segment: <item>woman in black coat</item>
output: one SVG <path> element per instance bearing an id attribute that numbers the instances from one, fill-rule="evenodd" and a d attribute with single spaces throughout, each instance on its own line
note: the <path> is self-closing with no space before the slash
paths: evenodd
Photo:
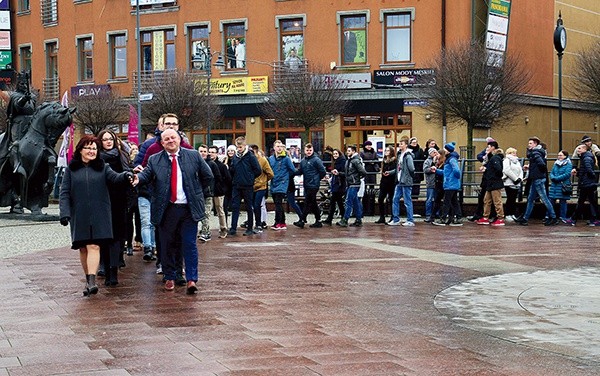
<path id="1" fill-rule="evenodd" d="M 336 205 L 340 212 L 340 216 L 344 217 L 345 212 L 344 199 L 346 188 L 345 176 L 342 174 L 331 175 L 331 195 L 329 208 L 329 212 L 327 218 L 322 224 L 332 225 L 333 218 L 335 213 Z M 332 153 L 332 170 L 343 171 L 345 170 L 346 159 L 343 154 L 339 149 L 334 149 Z"/>
<path id="2" fill-rule="evenodd" d="M 388 146 L 385 150 L 381 168 L 382 174 L 378 198 L 378 202 L 380 217 L 375 223 L 380 224 L 386 224 L 385 213 L 386 204 L 385 201 L 387 197 L 387 203 L 392 203 L 396 184 L 395 176 L 397 175 L 391 172 L 395 172 L 397 168 L 396 152 L 392 146 Z"/>
<path id="3" fill-rule="evenodd" d="M 97 156 L 100 144 L 97 138 L 86 134 L 78 143 L 74 152 L 73 158 L 65 172 L 61 186 L 59 203 L 60 217 L 61 224 L 65 226 L 71 224 L 72 249 L 78 249 L 80 253 L 80 261 L 86 276 L 86 285 L 83 294 L 87 296 L 97 293 L 98 289 L 95 280 L 100 258 L 100 246 L 110 243 L 113 237 L 111 215 L 110 198 L 107 183 L 114 184 L 127 181 L 127 173 L 117 174 Z"/>
<path id="4" fill-rule="evenodd" d="M 113 237 L 113 241 L 101 247 L 101 260 L 106 274 L 105 281 L 105 286 L 116 286 L 118 283 L 118 270 L 119 266 L 125 266 L 123 256 L 123 252 L 129 231 L 128 230 L 127 212 L 131 201 L 130 197 L 132 193 L 133 188 L 119 185 L 108 186 L 111 205 L 111 216 Z M 120 173 L 130 170 L 128 155 L 121 149 L 121 145 L 115 133 L 106 129 L 101 131 L 98 135 L 101 146 L 99 153 L 100 159 L 110 166 L 113 171 Z"/>

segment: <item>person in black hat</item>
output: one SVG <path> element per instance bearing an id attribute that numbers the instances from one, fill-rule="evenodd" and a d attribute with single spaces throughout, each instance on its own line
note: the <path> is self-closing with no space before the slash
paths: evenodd
<path id="1" fill-rule="evenodd" d="M 592 142 L 592 138 L 588 135 L 584 135 L 581 140 L 580 144 L 586 145 L 588 149 L 592 154 L 595 158 L 596 165 L 600 164 L 600 147 Z M 577 152 L 577 146 L 572 155 L 571 159 L 573 163 L 573 172 L 579 167 L 579 155 Z"/>

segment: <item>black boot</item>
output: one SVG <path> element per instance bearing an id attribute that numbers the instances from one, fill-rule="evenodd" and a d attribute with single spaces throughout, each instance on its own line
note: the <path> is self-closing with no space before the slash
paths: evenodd
<path id="1" fill-rule="evenodd" d="M 110 270 L 109 286 L 114 286 L 118 285 L 118 267 L 111 267 Z"/>
<path id="2" fill-rule="evenodd" d="M 95 282 L 96 275 L 92 274 L 88 274 L 87 276 L 86 274 L 86 279 L 87 283 L 86 284 L 86 288 L 83 293 L 85 297 L 86 296 L 92 295 L 97 293 L 98 291 L 98 287 L 96 284 L 96 280 Z"/>
<path id="3" fill-rule="evenodd" d="M 386 222 L 385 218 L 384 216 L 380 216 L 380 218 L 376 221 L 373 223 L 380 224 L 385 224 Z"/>

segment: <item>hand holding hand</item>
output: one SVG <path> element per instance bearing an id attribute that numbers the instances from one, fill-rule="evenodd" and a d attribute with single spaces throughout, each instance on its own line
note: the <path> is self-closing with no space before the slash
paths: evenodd
<path id="1" fill-rule="evenodd" d="M 143 171 L 143 167 L 140 165 L 139 165 L 137 166 L 133 169 L 134 174 L 135 173 L 139 173 L 139 172 Z"/>
<path id="2" fill-rule="evenodd" d="M 138 185 L 139 183 L 139 179 L 136 173 L 134 176 L 133 174 L 133 178 L 130 181 L 132 186 L 134 187 Z"/>

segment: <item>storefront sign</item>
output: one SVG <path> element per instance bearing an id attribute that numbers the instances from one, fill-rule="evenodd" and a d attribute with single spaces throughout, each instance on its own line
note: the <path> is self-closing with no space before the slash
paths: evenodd
<path id="1" fill-rule="evenodd" d="M 12 52 L 10 51 L 0 51 L 0 69 L 6 69 L 7 67 L 7 65 L 11 64 L 12 66 Z"/>
<path id="2" fill-rule="evenodd" d="M 486 37 L 486 47 L 488 58 L 487 64 L 490 66 L 501 67 L 504 62 L 504 54 L 507 48 L 508 33 L 509 27 L 510 5 L 510 0 L 491 0 L 489 4 Z"/>
<path id="3" fill-rule="evenodd" d="M 12 69 L 3 69 L 5 70 L 0 70 L 0 90 L 6 90 L 7 87 L 11 87 L 16 81 L 16 71 Z"/>
<path id="4" fill-rule="evenodd" d="M 0 31 L 0 50 L 11 50 L 11 35 L 9 31 Z"/>
<path id="5" fill-rule="evenodd" d="M 268 76 L 255 76 L 251 77 L 244 77 L 226 78 L 210 79 L 210 91 L 211 95 L 222 95 L 245 94 L 261 94 L 268 93 Z M 199 87 L 202 92 L 208 81 L 203 78 L 199 78 L 195 82 Z"/>
<path id="6" fill-rule="evenodd" d="M 424 107 L 428 106 L 428 102 L 427 100 L 417 99 L 406 99 L 408 100 L 404 100 L 404 105 L 407 107 Z"/>
<path id="7" fill-rule="evenodd" d="M 506 17 L 509 17 L 510 11 L 510 0 L 491 0 L 489 8 L 489 13 L 491 14 L 495 14 Z"/>
<path id="8" fill-rule="evenodd" d="M 374 83 L 377 88 L 410 87 L 421 87 L 435 84 L 435 71 L 432 69 L 405 69 L 401 70 L 374 70 Z"/>
<path id="9" fill-rule="evenodd" d="M 10 12 L 8 11 L 0 10 L 0 29 L 3 30 L 9 30 L 11 29 L 10 16 Z"/>
<path id="10" fill-rule="evenodd" d="M 337 74 L 323 75 L 319 77 L 327 82 L 331 82 L 332 86 L 337 88 L 344 89 L 368 89 L 372 87 L 371 73 L 343 73 L 341 74 Z"/>
<path id="11" fill-rule="evenodd" d="M 75 98 L 81 96 L 95 96 L 106 93 L 111 91 L 110 85 L 82 85 L 80 86 L 74 86 L 70 88 L 71 94 L 71 98 Z"/>

